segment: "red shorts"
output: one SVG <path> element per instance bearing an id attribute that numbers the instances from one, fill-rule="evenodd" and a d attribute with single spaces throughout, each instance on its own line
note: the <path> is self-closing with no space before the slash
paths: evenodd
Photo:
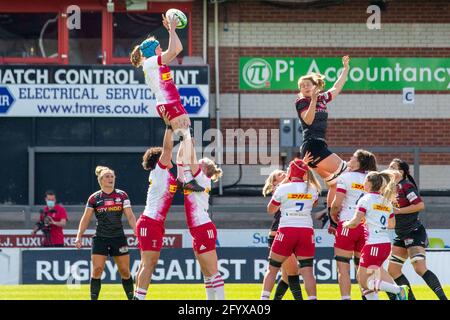
<path id="1" fill-rule="evenodd" d="M 381 243 L 379 244 L 366 244 L 363 248 L 362 253 L 360 259 L 360 266 L 365 268 L 374 267 L 381 267 L 385 260 L 389 257 L 391 250 L 391 243 Z"/>
<path id="2" fill-rule="evenodd" d="M 275 237 L 271 250 L 275 253 L 284 256 L 289 256 L 293 253 L 297 256 L 310 257 L 314 257 L 315 253 L 314 232 L 313 228 L 289 227 L 283 227 L 279 228 Z"/>
<path id="3" fill-rule="evenodd" d="M 161 222 L 148 217 L 144 215 L 141 215 L 136 224 L 137 235 L 138 241 L 138 246 L 140 250 L 145 251 L 160 251 L 162 247 L 163 238 L 165 231 L 164 224 Z"/>
<path id="4" fill-rule="evenodd" d="M 355 252 L 361 252 L 365 244 L 366 240 L 368 236 L 368 232 L 365 224 L 359 224 L 355 229 L 343 228 L 342 226 L 344 222 L 339 222 L 336 232 L 334 247 L 340 249 Z"/>
<path id="5" fill-rule="evenodd" d="M 162 118 L 164 112 L 166 112 L 169 120 L 170 121 L 182 115 L 187 113 L 184 107 L 181 103 L 182 102 L 176 102 L 178 103 L 173 103 L 158 105 L 157 107 L 157 111 L 160 117 Z"/>
<path id="6" fill-rule="evenodd" d="M 200 254 L 217 249 L 216 248 L 217 232 L 215 225 L 211 221 L 202 225 L 195 227 L 189 229 L 193 240 L 192 243 L 194 251 Z"/>

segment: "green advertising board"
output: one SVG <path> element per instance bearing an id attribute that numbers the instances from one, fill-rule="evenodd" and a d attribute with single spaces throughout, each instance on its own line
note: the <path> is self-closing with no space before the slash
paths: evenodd
<path id="1" fill-rule="evenodd" d="M 364 91 L 379 90 L 401 90 L 406 87 L 412 87 L 416 90 L 429 90 L 450 91 L 450 58 L 385 58 L 375 57 L 373 58 L 351 58 L 349 76 L 344 88 L 346 90 Z M 300 77 L 311 72 L 317 72 L 325 75 L 327 89 L 331 87 L 342 71 L 342 58 L 313 58 L 309 57 L 301 58 L 277 57 L 240 57 L 240 80 L 239 89 L 244 90 L 298 90 L 297 82 Z"/>

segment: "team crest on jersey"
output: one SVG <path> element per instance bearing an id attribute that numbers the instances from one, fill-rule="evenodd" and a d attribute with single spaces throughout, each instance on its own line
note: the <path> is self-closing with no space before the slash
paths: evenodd
<path id="1" fill-rule="evenodd" d="M 373 204 L 373 209 L 378 211 L 382 211 L 390 213 L 390 208 L 387 206 L 382 205 L 378 204 Z"/>
<path id="2" fill-rule="evenodd" d="M 299 193 L 301 194 L 288 194 L 288 199 L 291 200 L 312 200 L 312 194 L 305 194 Z"/>
<path id="3" fill-rule="evenodd" d="M 117 203 L 121 203 L 121 198 L 116 198 L 115 201 Z"/>
<path id="4" fill-rule="evenodd" d="M 168 81 L 172 79 L 172 75 L 171 72 L 166 72 L 168 73 L 162 73 L 161 75 L 161 79 L 164 81 Z"/>
<path id="5" fill-rule="evenodd" d="M 352 189 L 363 191 L 364 191 L 364 185 L 363 185 L 356 183 L 352 183 Z"/>

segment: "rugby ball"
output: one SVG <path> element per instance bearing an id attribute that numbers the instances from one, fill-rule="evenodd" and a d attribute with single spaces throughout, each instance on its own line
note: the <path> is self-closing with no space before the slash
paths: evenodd
<path id="1" fill-rule="evenodd" d="M 187 25 L 187 18 L 185 14 L 181 11 L 177 9 L 168 9 L 166 13 L 166 17 L 170 19 L 170 16 L 171 18 L 174 14 L 178 19 L 178 23 L 176 27 L 178 29 L 182 29 L 186 27 Z"/>

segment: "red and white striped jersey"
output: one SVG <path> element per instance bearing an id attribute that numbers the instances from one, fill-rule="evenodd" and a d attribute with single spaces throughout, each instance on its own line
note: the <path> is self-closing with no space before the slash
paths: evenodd
<path id="1" fill-rule="evenodd" d="M 279 185 L 277 188 L 272 198 L 271 203 L 277 206 L 280 206 L 281 215 L 280 219 L 279 228 L 284 227 L 304 227 L 313 228 L 313 223 L 311 213 L 314 204 L 318 199 L 318 193 L 316 188 L 309 186 L 305 181 L 300 181 Z"/>
<path id="2" fill-rule="evenodd" d="M 378 193 L 372 193 L 372 192 L 364 195 L 359 201 L 357 210 L 365 213 L 365 223 L 368 229 L 368 238 L 365 244 L 391 243 L 387 227 L 388 223 L 388 219 L 394 216 L 392 203 L 383 200 L 385 199 Z"/>
<path id="3" fill-rule="evenodd" d="M 190 228 L 199 226 L 209 222 L 211 222 L 208 211 L 209 207 L 209 200 L 211 188 L 211 178 L 205 175 L 201 169 L 199 168 L 197 172 L 194 174 L 194 178 L 200 186 L 201 186 L 206 190 L 202 192 L 194 192 L 190 190 L 184 190 L 184 202 L 186 219 L 188 227 Z"/>
<path id="4" fill-rule="evenodd" d="M 147 194 L 146 205 L 143 214 L 155 220 L 164 222 L 171 206 L 174 195 L 177 189 L 176 179 L 173 176 L 169 171 L 166 166 L 163 166 L 158 160 L 158 162 L 154 169 L 150 172 L 149 179 L 149 185 Z"/>
<path id="5" fill-rule="evenodd" d="M 357 207 L 357 203 L 361 197 L 365 194 L 364 187 L 364 181 L 366 176 L 365 172 L 356 171 L 352 172 L 345 172 L 338 177 L 337 184 L 337 192 L 344 193 L 345 195 L 341 210 L 339 214 L 339 221 L 346 221 L 352 218 Z"/>

